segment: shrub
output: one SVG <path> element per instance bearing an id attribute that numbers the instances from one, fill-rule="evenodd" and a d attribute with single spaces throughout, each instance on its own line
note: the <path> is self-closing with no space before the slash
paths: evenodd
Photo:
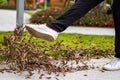
<path id="1" fill-rule="evenodd" d="M 54 20 L 61 14 L 62 10 L 61 8 L 57 7 L 55 8 L 50 8 L 46 10 L 38 11 L 32 15 L 31 19 L 30 17 L 30 22 L 32 23 L 41 24 L 50 22 Z"/>
<path id="2" fill-rule="evenodd" d="M 107 15 L 106 12 L 102 12 L 99 7 L 95 7 L 97 8 L 93 9 L 86 14 L 85 16 L 78 20 L 73 23 L 72 25 L 77 26 L 93 26 L 108 27 L 113 27 L 113 20 L 112 15 Z M 33 14 L 30 20 L 31 23 L 41 24 L 50 22 L 54 20 L 64 12 L 64 10 L 61 10 L 63 9 L 56 7 L 58 8 L 50 8 L 46 10 L 39 11 Z"/>
<path id="3" fill-rule="evenodd" d="M 111 4 L 112 4 L 113 1 L 111 0 L 106 0 L 106 3 Z"/>
<path id="4" fill-rule="evenodd" d="M 16 10 L 16 7 L 14 6 L 4 5 L 0 5 L 0 9 L 5 9 Z"/>
<path id="5" fill-rule="evenodd" d="M 0 0 L 0 5 L 6 5 L 8 3 L 7 0 Z"/>
<path id="6" fill-rule="evenodd" d="M 97 8 L 93 9 L 86 14 L 85 16 L 73 23 L 73 25 L 80 26 L 93 26 L 106 27 L 113 27 L 113 20 L 112 15 L 107 15 L 106 12 L 101 12 L 103 11 L 99 10 L 99 7 L 95 7 Z"/>
<path id="7" fill-rule="evenodd" d="M 8 0 L 0 0 L 0 9 L 16 9 L 15 6 L 11 6 L 8 4 Z"/>

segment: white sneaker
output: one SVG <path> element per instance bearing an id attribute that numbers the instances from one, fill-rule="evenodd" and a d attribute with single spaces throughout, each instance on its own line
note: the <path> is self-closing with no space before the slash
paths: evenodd
<path id="1" fill-rule="evenodd" d="M 45 25 L 41 25 L 31 24 L 26 24 L 25 26 L 28 32 L 32 35 L 38 38 L 40 38 L 50 41 L 54 41 L 57 37 L 59 33 L 56 31 L 50 28 Z"/>
<path id="2" fill-rule="evenodd" d="M 110 62 L 103 66 L 103 69 L 106 70 L 112 71 L 113 70 L 119 70 L 120 68 L 120 58 L 118 58 L 114 57 Z"/>

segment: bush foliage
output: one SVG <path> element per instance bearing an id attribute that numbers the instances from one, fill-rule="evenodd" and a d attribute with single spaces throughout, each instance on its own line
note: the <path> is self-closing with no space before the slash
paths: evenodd
<path id="1" fill-rule="evenodd" d="M 97 7 L 88 12 L 85 16 L 78 20 L 73 23 L 72 25 L 77 26 L 93 26 L 108 27 L 113 27 L 113 19 L 111 15 L 107 15 L 106 12 L 102 11 L 101 11 L 99 7 Z M 65 10 L 64 10 L 61 8 L 60 8 L 56 7 L 58 8 L 50 8 L 46 10 L 38 11 L 31 16 L 30 21 L 31 23 L 40 24 L 46 23 L 50 22 L 54 20 L 62 14 Z"/>
<path id="2" fill-rule="evenodd" d="M 0 0 L 0 5 L 5 5 L 9 2 L 7 0 Z"/>
<path id="3" fill-rule="evenodd" d="M 46 10 L 38 11 L 32 15 L 31 19 L 30 20 L 31 23 L 40 24 L 47 23 L 52 21 L 58 17 L 61 13 L 62 11 L 62 9 L 57 7 L 58 8 L 50 8 Z"/>

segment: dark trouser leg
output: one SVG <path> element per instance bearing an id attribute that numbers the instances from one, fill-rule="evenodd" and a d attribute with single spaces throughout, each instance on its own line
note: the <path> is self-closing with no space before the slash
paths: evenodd
<path id="1" fill-rule="evenodd" d="M 77 0 L 75 4 L 69 9 L 61 16 L 54 21 L 50 23 L 47 24 L 47 26 L 48 26 L 59 32 L 62 32 L 63 31 L 75 21 L 83 16 L 90 10 L 96 6 L 101 2 L 104 0 Z"/>
<path id="2" fill-rule="evenodd" d="M 113 15 L 115 28 L 115 53 L 116 51 L 115 57 L 120 58 L 120 0 L 114 0 L 113 3 L 113 8 L 112 6 L 113 10 Z"/>

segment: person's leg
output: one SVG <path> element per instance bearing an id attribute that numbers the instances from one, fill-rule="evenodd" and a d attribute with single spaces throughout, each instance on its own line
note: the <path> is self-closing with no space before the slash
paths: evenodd
<path id="1" fill-rule="evenodd" d="M 116 52 L 115 57 L 120 58 L 120 0 L 114 0 L 113 7 L 112 6 L 113 10 L 113 15 L 115 28 L 115 54 Z"/>
<path id="2" fill-rule="evenodd" d="M 103 69 L 108 70 L 119 70 L 120 68 L 120 9 L 119 11 L 120 7 L 120 0 L 114 0 L 113 3 L 112 9 L 113 13 L 114 24 L 115 28 L 115 53 L 116 53 L 114 58 L 107 64 L 103 66 Z"/>
<path id="3" fill-rule="evenodd" d="M 54 21 L 50 23 L 47 24 L 47 26 L 48 26 L 59 32 L 62 32 L 63 31 L 75 21 L 82 17 L 90 10 L 96 6 L 104 0 L 77 0 L 74 5 L 70 8 L 62 15 Z"/>
<path id="4" fill-rule="evenodd" d="M 62 15 L 58 18 L 52 22 L 47 24 L 47 25 L 25 25 L 26 28 L 30 34 L 38 38 L 42 38 L 46 40 L 53 41 L 56 39 L 60 31 L 61 32 L 65 30 L 65 29 L 75 21 L 83 16 L 91 9 L 97 5 L 104 0 L 77 0 L 75 4 L 70 8 Z"/>

